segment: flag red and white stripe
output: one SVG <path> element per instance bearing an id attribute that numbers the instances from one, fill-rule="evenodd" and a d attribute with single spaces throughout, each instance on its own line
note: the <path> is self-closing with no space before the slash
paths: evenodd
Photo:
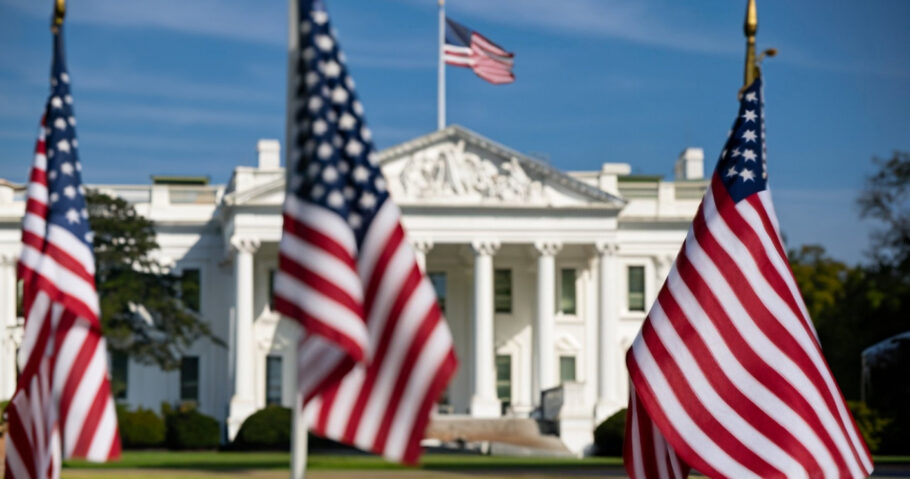
<path id="1" fill-rule="evenodd" d="M 298 383 L 305 403 L 312 403 L 308 410 L 310 428 L 318 434 L 380 454 L 394 461 L 414 463 L 420 453 L 419 444 L 427 424 L 429 412 L 445 388 L 456 367 L 451 335 L 440 311 L 433 288 L 416 263 L 414 252 L 402 229 L 398 208 L 390 201 L 385 202 L 374 219 L 359 249 L 347 224 L 333 213 L 288 197 L 285 208 L 285 227 L 279 254 L 280 269 L 275 288 L 276 307 L 285 314 L 300 319 L 308 333 L 298 349 Z"/>
<path id="2" fill-rule="evenodd" d="M 24 335 L 18 356 L 20 369 L 17 391 L 6 409 L 9 425 L 6 441 L 6 478 L 58 478 L 62 459 L 76 457 L 97 461 L 106 461 L 120 456 L 120 440 L 107 370 L 107 353 L 100 329 L 98 300 L 94 284 L 94 261 L 92 253 L 85 243 L 64 228 L 48 222 L 48 184 L 45 128 L 42 124 L 29 181 L 18 274 L 23 283 Z"/>
<path id="3" fill-rule="evenodd" d="M 872 470 L 872 460 L 823 356 L 810 319 L 791 272 L 763 171 L 764 139 L 756 141 L 757 121 L 764 133 L 758 94 L 760 82 L 740 113 L 751 125 L 736 124 L 679 255 L 626 359 L 633 387 L 628 413 L 625 457 L 627 471 L 633 479 L 685 478 L 690 467 L 715 478 L 865 478 Z M 751 156 L 758 150 L 763 157 Z"/>
<path id="4" fill-rule="evenodd" d="M 512 71 L 514 64 L 514 54 L 507 51 L 481 34 L 466 27 L 450 19 L 446 19 L 447 28 L 443 50 L 444 59 L 447 64 L 455 66 L 470 68 L 480 77 L 494 84 L 507 84 L 515 81 L 515 77 Z"/>

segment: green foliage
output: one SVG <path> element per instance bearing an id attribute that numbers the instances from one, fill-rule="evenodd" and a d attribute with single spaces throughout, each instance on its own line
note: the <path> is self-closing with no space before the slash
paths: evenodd
<path id="1" fill-rule="evenodd" d="M 873 162 L 880 168 L 875 174 L 867 178 L 865 188 L 858 200 L 862 217 L 876 220 L 883 226 L 872 236 L 873 244 L 872 254 L 878 264 L 887 265 L 903 272 L 904 279 L 910 278 L 910 152 L 894 152 L 890 159 L 873 158 Z"/>
<path id="2" fill-rule="evenodd" d="M 258 411 L 246 419 L 243 423 L 232 445 L 233 450 L 278 450 L 287 451 L 290 447 L 290 442 L 292 411 L 288 408 L 272 405 Z"/>
<path id="3" fill-rule="evenodd" d="M 117 406 L 117 412 L 118 424 L 123 447 L 129 449 L 153 448 L 162 446 L 165 441 L 165 424 L 162 418 L 150 410 L 141 408 L 131 411 L 123 406 Z"/>
<path id="4" fill-rule="evenodd" d="M 848 401 L 848 406 L 867 445 L 872 453 L 878 453 L 881 444 L 883 435 L 892 420 L 881 417 L 877 411 L 868 407 L 864 402 L 858 401 Z"/>
<path id="5" fill-rule="evenodd" d="M 810 316 L 816 323 L 824 317 L 823 313 L 843 299 L 844 289 L 844 281 L 850 269 L 843 263 L 832 259 L 826 256 L 824 248 L 818 245 L 804 245 L 797 251 L 789 251 L 791 265 L 797 284 L 804 298 Z"/>
<path id="6" fill-rule="evenodd" d="M 111 350 L 129 352 L 131 358 L 141 363 L 156 365 L 166 370 L 176 369 L 184 352 L 197 340 L 204 337 L 223 345 L 221 340 L 213 336 L 209 327 L 198 316 L 198 283 L 164 271 L 153 258 L 152 253 L 159 248 L 155 235 L 154 223 L 137 213 L 127 201 L 89 189 L 86 194 L 91 226 L 94 233 L 93 247 L 96 260 L 96 282 L 101 304 L 103 330 Z M 183 301 L 184 295 L 190 304 Z"/>
<path id="7" fill-rule="evenodd" d="M 6 400 L 2 400 L 4 401 L 0 401 L 0 424 L 5 424 L 7 420 L 5 412 L 6 412 L 6 408 L 10 401 Z"/>
<path id="8" fill-rule="evenodd" d="M 597 427 L 594 432 L 594 441 L 596 448 L 596 454 L 600 456 L 621 456 L 623 453 L 623 443 L 625 434 L 627 409 L 622 409 L 608 418 Z"/>
<path id="9" fill-rule="evenodd" d="M 220 428 L 216 419 L 198 412 L 192 403 L 183 403 L 176 409 L 164 402 L 162 409 L 166 427 L 166 444 L 168 448 L 177 450 L 190 449 L 194 450 L 203 449 L 215 449 L 220 443 Z"/>

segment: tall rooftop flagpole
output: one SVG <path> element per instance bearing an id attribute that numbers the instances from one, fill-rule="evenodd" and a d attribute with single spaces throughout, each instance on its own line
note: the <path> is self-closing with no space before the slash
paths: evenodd
<path id="1" fill-rule="evenodd" d="M 438 12 L 439 19 L 438 20 L 438 43 L 438 115 L 437 124 L 438 130 L 444 129 L 446 125 L 446 100 L 445 61 L 444 49 L 445 41 L 445 0 L 438 0 L 439 11 Z"/>

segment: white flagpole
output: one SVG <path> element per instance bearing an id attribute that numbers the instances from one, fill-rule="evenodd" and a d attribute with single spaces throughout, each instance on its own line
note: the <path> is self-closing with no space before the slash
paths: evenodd
<path id="1" fill-rule="evenodd" d="M 438 130 L 444 129 L 446 125 L 446 105 L 445 58 L 444 52 L 445 38 L 445 0 L 438 0 L 439 10 L 439 30 L 438 34 L 439 40 L 438 63 Z"/>
<path id="2" fill-rule="evenodd" d="M 288 57 L 286 113 L 285 161 L 286 171 L 286 194 L 290 193 L 290 176 L 295 170 L 296 149 L 295 144 L 296 129 L 294 125 L 294 110 L 297 96 L 296 87 L 296 71 L 299 54 L 299 0 L 289 0 L 288 14 L 289 18 Z M 291 382 L 294 393 L 294 402 L 292 406 L 290 479 L 305 479 L 308 454 L 308 428 L 305 416 L 302 410 L 302 399 L 298 386 L 298 372 L 296 364 L 296 354 L 295 356 L 293 378 Z M 299 333 L 298 340 L 302 338 L 303 333 L 302 328 L 298 328 Z"/>

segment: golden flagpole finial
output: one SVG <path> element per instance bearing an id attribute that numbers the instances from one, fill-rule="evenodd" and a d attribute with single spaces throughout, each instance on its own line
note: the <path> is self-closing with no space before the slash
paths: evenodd
<path id="1" fill-rule="evenodd" d="M 66 12 L 66 0 L 55 0 L 55 5 L 53 19 L 51 27 L 55 32 L 63 23 Z"/>
<path id="2" fill-rule="evenodd" d="M 755 48 L 756 44 L 756 37 L 758 26 L 756 0 L 748 0 L 745 20 L 744 25 L 744 33 L 747 39 L 744 78 L 744 88 L 749 85 L 758 77 L 758 68 L 756 62 Z"/>

